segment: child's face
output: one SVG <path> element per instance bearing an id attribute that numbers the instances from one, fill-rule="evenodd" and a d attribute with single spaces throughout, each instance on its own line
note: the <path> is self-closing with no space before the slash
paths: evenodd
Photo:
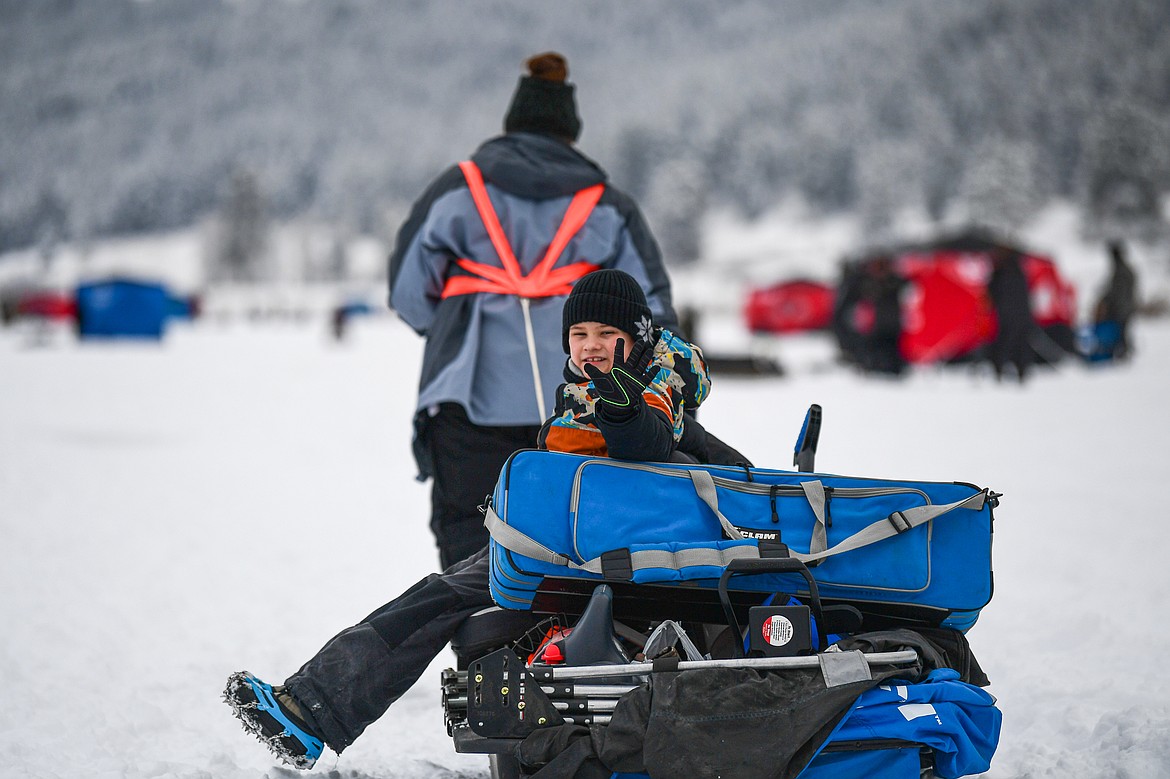
<path id="1" fill-rule="evenodd" d="M 631 335 L 614 326 L 595 322 L 583 322 L 570 326 L 568 335 L 570 360 L 583 374 L 586 363 L 603 373 L 609 373 L 613 366 L 614 347 L 619 338 L 624 339 L 625 354 L 629 354 L 634 342 Z"/>

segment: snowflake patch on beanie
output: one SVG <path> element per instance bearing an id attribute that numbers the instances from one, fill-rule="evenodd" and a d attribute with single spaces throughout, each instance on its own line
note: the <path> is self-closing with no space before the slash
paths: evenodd
<path id="1" fill-rule="evenodd" d="M 644 315 L 636 323 L 637 332 L 636 335 L 638 340 L 649 341 L 651 336 L 652 323 L 649 317 Z"/>

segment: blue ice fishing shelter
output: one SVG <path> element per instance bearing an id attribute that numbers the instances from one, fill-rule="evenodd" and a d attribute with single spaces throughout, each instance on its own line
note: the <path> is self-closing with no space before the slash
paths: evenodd
<path id="1" fill-rule="evenodd" d="M 78 324 L 78 332 L 81 338 L 141 338 L 158 340 L 162 338 L 171 305 L 170 295 L 163 285 L 156 282 L 123 278 L 113 278 L 79 285 L 76 296 Z"/>

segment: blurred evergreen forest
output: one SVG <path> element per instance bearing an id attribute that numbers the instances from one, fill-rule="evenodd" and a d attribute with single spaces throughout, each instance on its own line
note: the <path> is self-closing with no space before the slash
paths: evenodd
<path id="1" fill-rule="evenodd" d="M 642 203 L 673 262 L 694 259 L 698 218 L 712 207 L 732 207 L 749 218 L 796 194 L 816 212 L 853 211 L 879 237 L 901 209 L 916 209 L 938 219 L 957 212 L 1008 229 L 1055 196 L 1081 203 L 1088 224 L 1156 230 L 1170 179 L 1170 3 L 1165 0 L 645 0 L 628 4 L 595 0 L 538 5 L 512 0 L 0 0 L 0 251 L 50 241 L 184 227 L 219 209 L 241 171 L 254 178 L 272 219 L 306 217 L 389 238 L 411 201 L 434 175 L 497 132 L 526 56 L 551 48 L 567 54 L 584 124 L 580 147 Z"/>

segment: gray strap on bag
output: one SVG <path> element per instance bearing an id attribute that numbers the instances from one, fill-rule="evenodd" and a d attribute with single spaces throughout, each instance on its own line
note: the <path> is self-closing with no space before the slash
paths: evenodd
<path id="1" fill-rule="evenodd" d="M 806 563 L 821 560 L 871 544 L 914 528 L 958 508 L 981 510 L 986 502 L 987 494 L 986 489 L 964 500 L 944 505 L 926 505 L 897 512 L 884 519 L 875 522 L 831 548 L 827 548 L 826 499 L 823 485 L 818 479 L 800 483 L 816 518 L 808 554 L 789 549 L 789 555 Z M 698 495 L 715 514 L 729 537 L 739 539 L 744 537 L 727 519 L 718 508 L 717 495 L 712 477 L 706 470 L 688 470 Z"/>
<path id="2" fill-rule="evenodd" d="M 823 484 L 818 480 L 809 480 L 800 484 L 813 511 L 816 521 L 812 533 L 810 543 L 810 554 L 816 554 L 827 550 L 826 496 Z"/>
<path id="3" fill-rule="evenodd" d="M 939 505 L 929 504 L 895 512 L 887 518 L 874 522 L 831 548 L 818 552 L 805 554 L 789 550 L 791 556 L 806 563 L 831 557 L 838 554 L 860 548 L 907 531 L 958 508 L 981 510 L 986 502 L 987 492 L 984 490 L 968 498 L 948 504 Z"/>
<path id="4" fill-rule="evenodd" d="M 573 568 L 580 567 L 565 555 L 556 553 L 504 522 L 496 513 L 493 507 L 488 506 L 485 513 L 484 525 L 492 539 L 510 551 L 550 564 Z"/>
<path id="5" fill-rule="evenodd" d="M 733 559 L 752 558 L 759 558 L 759 548 L 752 543 L 723 549 L 708 547 L 697 547 L 673 551 L 652 549 L 635 551 L 631 555 L 632 567 L 634 571 L 651 568 L 678 570 L 688 567 L 701 566 L 711 566 L 724 569 Z"/>
<path id="6" fill-rule="evenodd" d="M 697 494 L 714 513 L 728 538 L 735 540 L 742 540 L 744 536 L 722 513 L 719 508 L 716 488 L 711 474 L 704 470 L 692 469 L 688 471 Z"/>
<path id="7" fill-rule="evenodd" d="M 754 545 L 743 545 L 722 549 L 707 547 L 698 547 L 674 551 L 662 550 L 640 550 L 630 553 L 632 571 L 654 568 L 674 570 L 697 566 L 708 566 L 724 568 L 734 559 L 759 557 L 758 547 Z M 522 532 L 509 525 L 497 515 L 491 506 L 486 509 L 484 524 L 493 540 L 510 551 L 545 563 L 598 574 L 604 573 L 600 556 L 582 563 L 577 563 L 565 555 L 554 552 Z"/>

